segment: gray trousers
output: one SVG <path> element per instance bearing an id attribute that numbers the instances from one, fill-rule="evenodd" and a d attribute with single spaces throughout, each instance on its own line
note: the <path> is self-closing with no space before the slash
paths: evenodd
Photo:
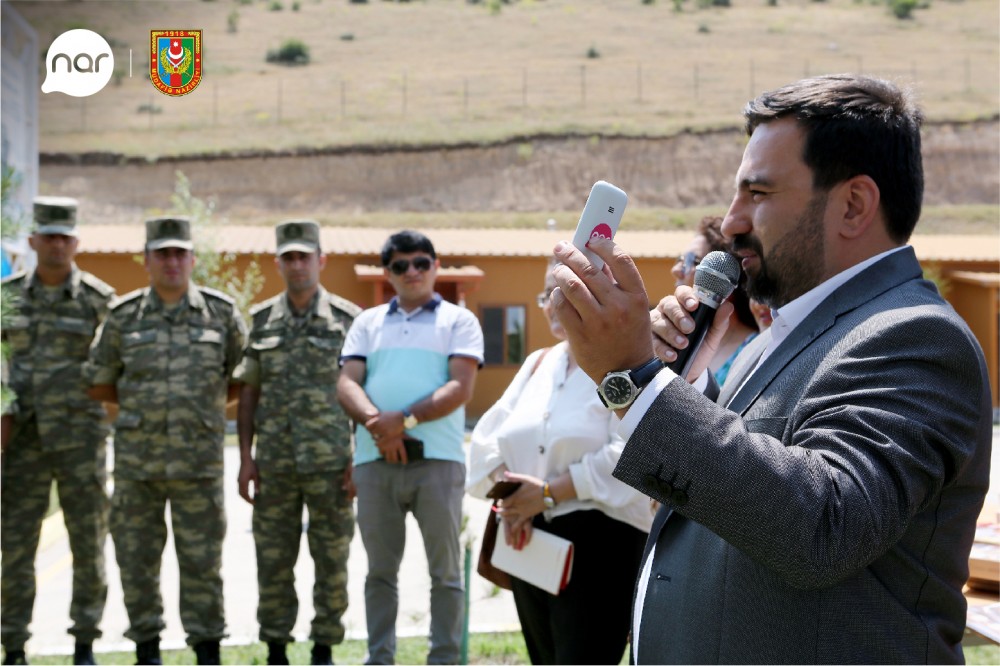
<path id="1" fill-rule="evenodd" d="M 369 569 L 365 585 L 366 618 L 369 638 L 367 664 L 393 664 L 395 659 L 398 604 L 397 579 L 405 544 L 405 520 L 407 512 L 412 512 L 421 531 L 431 579 L 429 664 L 457 664 L 459 660 L 464 603 L 463 580 L 459 539 L 466 467 L 462 463 L 439 460 L 425 460 L 403 465 L 377 461 L 358 466 L 354 472 L 358 503 L 357 522 L 368 559 Z"/>

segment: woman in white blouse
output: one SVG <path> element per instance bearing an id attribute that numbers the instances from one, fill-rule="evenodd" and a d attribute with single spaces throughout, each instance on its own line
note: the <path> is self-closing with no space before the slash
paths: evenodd
<path id="1" fill-rule="evenodd" d="M 600 402 L 593 381 L 578 367 L 548 298 L 555 284 L 550 267 L 539 303 L 559 344 L 548 350 L 538 350 L 529 356 L 500 400 L 481 418 L 473 432 L 466 490 L 480 499 L 500 479 L 522 483 L 521 488 L 502 502 L 504 539 L 515 548 L 524 548 L 536 528 L 559 535 L 575 543 L 573 571 L 569 584 L 557 597 L 514 577 L 512 591 L 531 661 L 535 664 L 619 664 L 626 646 L 633 589 L 652 516 L 647 498 L 611 476 L 625 442 L 616 434 L 619 419 Z"/>

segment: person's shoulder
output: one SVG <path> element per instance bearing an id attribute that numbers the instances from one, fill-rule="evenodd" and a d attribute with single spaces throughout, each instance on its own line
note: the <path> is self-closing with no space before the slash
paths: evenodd
<path id="1" fill-rule="evenodd" d="M 110 312 L 119 315 L 124 313 L 133 311 L 138 307 L 147 288 L 139 288 L 122 296 L 112 303 L 110 307 Z"/>
<path id="2" fill-rule="evenodd" d="M 351 318 L 357 318 L 363 312 L 362 308 L 349 300 L 331 292 L 327 292 L 327 301 L 333 311 L 344 314 Z"/>
<path id="3" fill-rule="evenodd" d="M 255 318 L 261 314 L 265 315 L 269 314 L 271 310 L 279 301 L 282 295 L 280 294 L 253 305 L 249 310 L 249 315 Z"/>
<path id="4" fill-rule="evenodd" d="M 115 289 L 110 285 L 87 271 L 80 271 L 80 283 L 89 291 L 104 299 L 108 300 L 114 297 L 115 293 Z"/>
<path id="5" fill-rule="evenodd" d="M 389 304 L 385 303 L 362 309 L 355 318 L 355 324 L 368 324 L 385 315 L 388 310 Z"/>
<path id="6" fill-rule="evenodd" d="M 231 296 L 219 290 L 209 287 L 198 285 L 194 287 L 200 291 L 207 299 L 224 303 L 232 307 L 235 307 L 235 299 Z"/>
<path id="7" fill-rule="evenodd" d="M 250 307 L 248 314 L 254 327 L 258 327 L 264 324 L 269 318 L 272 310 L 279 301 L 282 296 L 280 293 L 279 295 L 272 297 Z"/>

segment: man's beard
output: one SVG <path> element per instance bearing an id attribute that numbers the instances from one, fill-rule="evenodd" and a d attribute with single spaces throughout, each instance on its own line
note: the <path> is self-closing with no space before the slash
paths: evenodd
<path id="1" fill-rule="evenodd" d="M 824 274 L 824 229 L 823 218 L 827 200 L 827 192 L 815 194 L 797 221 L 795 228 L 778 241 L 765 258 L 759 239 L 749 234 L 737 235 L 732 242 L 733 251 L 750 250 L 756 254 L 759 264 L 756 274 L 747 274 L 746 290 L 749 297 L 775 309 L 780 308 L 820 284 Z"/>

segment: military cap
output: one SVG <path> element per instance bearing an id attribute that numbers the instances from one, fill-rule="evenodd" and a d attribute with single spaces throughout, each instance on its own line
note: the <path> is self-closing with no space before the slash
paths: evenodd
<path id="1" fill-rule="evenodd" d="M 297 251 L 310 253 L 318 251 L 320 247 L 319 240 L 319 225 L 313 220 L 290 220 L 278 224 L 276 228 L 277 256 L 280 256 L 286 252 Z"/>
<path id="2" fill-rule="evenodd" d="M 33 233 L 47 235 L 58 235 L 77 236 L 77 201 L 71 198 L 63 197 L 39 196 L 33 200 L 33 210 L 34 224 Z"/>
<path id="3" fill-rule="evenodd" d="M 190 222 L 186 217 L 163 217 L 146 220 L 146 250 L 152 251 L 164 248 L 174 247 L 189 250 L 193 250 L 193 243 L 191 239 Z"/>

